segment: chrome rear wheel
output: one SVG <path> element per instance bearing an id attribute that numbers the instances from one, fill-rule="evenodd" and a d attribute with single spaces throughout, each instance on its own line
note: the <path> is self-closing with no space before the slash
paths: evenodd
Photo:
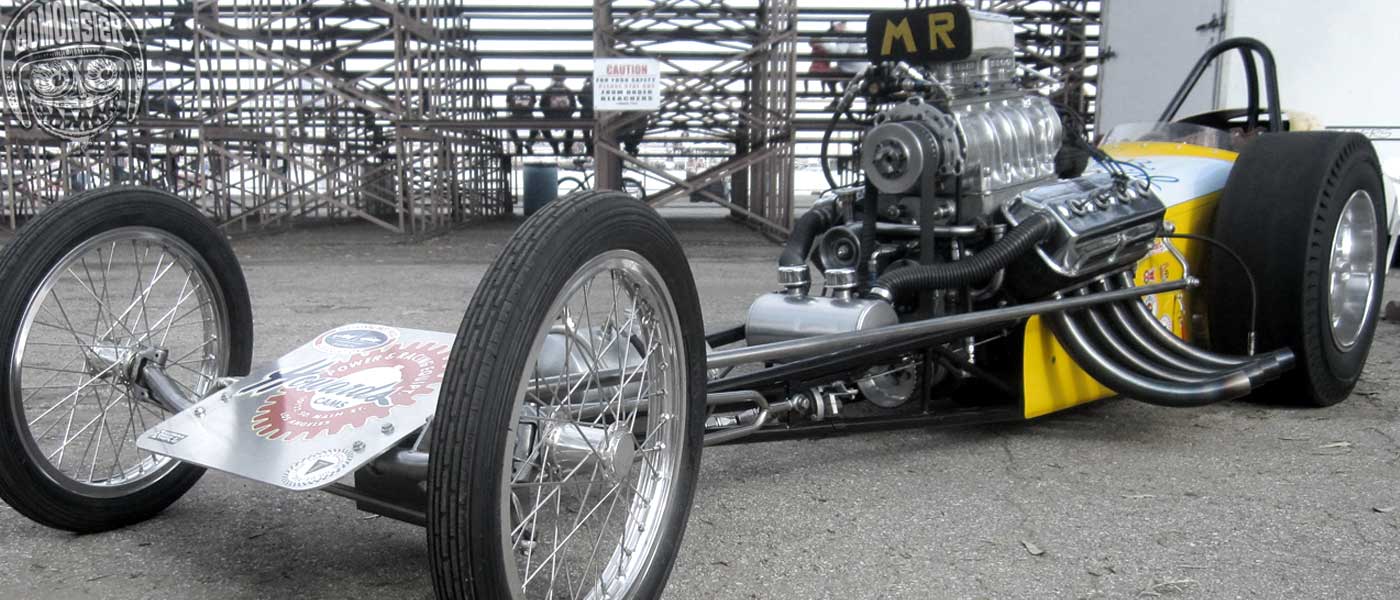
<path id="1" fill-rule="evenodd" d="M 1377 266 L 1380 255 L 1377 217 L 1370 194 L 1364 189 L 1358 189 L 1351 194 L 1342 209 L 1332 239 L 1329 264 L 1328 310 L 1332 339 L 1339 349 L 1346 350 L 1354 346 L 1372 313 L 1371 306 L 1378 277 Z"/>

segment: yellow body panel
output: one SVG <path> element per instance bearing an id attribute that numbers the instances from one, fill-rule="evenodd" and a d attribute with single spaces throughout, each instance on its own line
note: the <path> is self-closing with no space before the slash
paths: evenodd
<path id="1" fill-rule="evenodd" d="M 1182 143 L 1166 142 L 1118 142 L 1100 148 L 1111 156 L 1120 160 L 1156 156 L 1183 156 L 1209 158 L 1214 158 L 1233 162 L 1237 157 L 1237 153 L 1231 151 L 1209 147 Z"/>
<path id="2" fill-rule="evenodd" d="M 1111 396 L 1113 392 L 1094 380 L 1077 366 L 1038 317 L 1032 317 L 1026 324 L 1023 346 L 1023 372 L 1022 381 L 1024 417 L 1032 418 Z M 1204 313 L 1201 307 L 1193 305 L 1195 292 L 1185 290 L 1149 296 L 1145 300 L 1159 318 L 1179 336 L 1189 341 L 1192 337 L 1193 315 Z M 1104 148 L 1115 158 L 1130 159 L 1157 156 L 1192 156 L 1233 161 L 1236 153 L 1193 145 L 1157 142 L 1133 142 Z M 1220 193 L 1217 191 L 1167 208 L 1165 220 L 1178 233 L 1209 233 Z M 1138 264 L 1136 279 L 1139 284 L 1156 283 L 1178 279 L 1183 275 L 1179 261 L 1166 249 L 1166 240 L 1159 240 L 1151 253 Z M 1205 245 L 1191 240 L 1169 240 L 1185 257 L 1193 275 L 1197 274 L 1203 264 Z"/>

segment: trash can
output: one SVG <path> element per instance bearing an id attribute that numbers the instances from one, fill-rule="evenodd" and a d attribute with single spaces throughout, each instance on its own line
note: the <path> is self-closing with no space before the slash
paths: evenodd
<path id="1" fill-rule="evenodd" d="M 555 200 L 558 195 L 558 167 L 556 163 L 552 162 L 526 162 L 523 167 L 524 178 L 523 207 L 525 216 L 530 216 L 549 202 Z"/>

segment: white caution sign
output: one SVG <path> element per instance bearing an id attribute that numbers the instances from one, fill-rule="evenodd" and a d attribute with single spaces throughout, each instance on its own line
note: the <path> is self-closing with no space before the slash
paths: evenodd
<path id="1" fill-rule="evenodd" d="M 658 60 L 647 58 L 596 58 L 594 62 L 594 78 L 595 109 L 601 111 L 654 111 L 660 109 L 661 93 L 660 66 Z"/>

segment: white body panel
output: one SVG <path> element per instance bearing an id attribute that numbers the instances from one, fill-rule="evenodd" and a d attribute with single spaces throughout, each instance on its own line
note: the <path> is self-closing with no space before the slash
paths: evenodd
<path id="1" fill-rule="evenodd" d="M 1222 12 L 1222 0 L 1113 0 L 1104 3 L 1102 42 L 1104 48 L 1112 52 L 1112 57 L 1104 61 L 1100 71 L 1098 131 L 1105 132 L 1115 124 L 1156 120 L 1194 63 L 1205 50 L 1220 39 L 1218 29 L 1195 30 L 1198 26 L 1208 23 Z M 1183 107 L 1181 114 L 1192 114 L 1209 110 L 1214 103 L 1214 71 L 1205 74 L 1202 82 Z"/>

